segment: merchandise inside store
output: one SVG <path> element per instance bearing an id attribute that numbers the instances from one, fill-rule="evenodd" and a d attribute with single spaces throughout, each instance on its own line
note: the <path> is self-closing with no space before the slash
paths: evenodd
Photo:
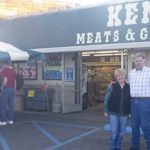
<path id="1" fill-rule="evenodd" d="M 115 80 L 114 75 L 114 70 L 121 67 L 122 64 L 121 63 L 127 59 L 127 53 L 123 53 L 123 57 L 121 56 L 121 52 L 119 51 L 102 51 L 98 52 L 86 52 L 82 53 L 82 59 L 83 67 L 84 67 L 86 71 L 85 75 L 86 73 L 87 79 L 84 74 L 83 81 L 84 79 L 88 83 L 83 85 L 86 86 L 86 93 L 83 94 L 83 108 L 86 109 L 89 107 L 91 107 L 96 105 L 99 103 L 103 103 L 103 99 L 107 88 L 109 84 Z"/>

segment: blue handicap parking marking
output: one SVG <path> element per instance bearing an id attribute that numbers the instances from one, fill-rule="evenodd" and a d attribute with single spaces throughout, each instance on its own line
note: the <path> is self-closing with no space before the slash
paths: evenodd
<path id="1" fill-rule="evenodd" d="M 34 121 L 32 122 L 35 127 L 47 137 L 47 138 L 51 140 L 56 144 L 60 144 L 60 142 L 50 133 L 43 128 L 37 123 Z"/>
<path id="2" fill-rule="evenodd" d="M 66 124 L 60 123 L 50 122 L 36 121 L 32 121 L 33 125 L 43 134 L 50 140 L 54 142 L 55 145 L 47 149 L 48 150 L 54 150 L 65 145 L 77 140 L 81 139 L 82 138 L 90 135 L 96 132 L 101 130 L 100 128 L 89 126 L 76 125 L 72 124 Z M 68 139 L 61 142 L 60 142 L 56 136 L 53 136 L 55 135 L 45 129 L 44 127 L 40 125 L 42 123 L 43 125 L 47 124 L 45 125 L 51 125 L 56 127 L 56 128 L 60 127 L 64 127 L 67 128 L 66 131 L 69 127 L 70 128 L 85 129 L 88 130 L 81 133 L 80 132 L 79 130 L 79 134 L 75 136 L 75 135 L 70 138 L 68 138 Z"/>
<path id="3" fill-rule="evenodd" d="M 79 135 L 80 136 L 77 136 L 65 141 L 60 144 L 59 144 L 47 149 L 48 150 L 54 150 L 60 147 L 70 143 L 72 142 L 80 139 L 91 134 L 100 130 L 101 129 L 97 128 L 92 130 Z"/>
<path id="4" fill-rule="evenodd" d="M 19 131 L 17 130 L 17 133 L 20 133 L 21 130 L 22 134 L 24 134 L 24 132 L 27 132 L 22 138 L 18 137 L 12 136 L 15 137 L 14 140 L 16 142 L 16 138 L 19 138 L 22 144 L 22 141 L 26 143 L 27 145 L 32 146 L 29 144 L 32 144 L 36 142 L 31 140 L 23 141 L 23 140 L 27 138 L 27 134 L 29 132 L 29 134 L 31 130 L 34 131 L 34 134 L 32 133 L 30 138 L 32 138 L 32 134 L 34 137 L 37 133 L 37 137 L 39 134 L 39 139 L 43 139 L 43 142 L 40 143 L 44 143 L 45 139 L 44 140 L 43 138 L 43 134 L 45 138 L 46 137 L 47 140 L 46 141 L 48 145 L 47 146 L 43 144 L 43 145 L 45 148 L 44 149 L 50 150 L 54 150 L 58 148 L 60 148 L 68 144 L 73 143 L 73 142 L 91 135 L 101 130 L 101 131 L 104 130 L 94 126 L 90 126 L 75 124 L 68 124 L 55 122 L 37 121 L 32 120 L 30 121 L 25 121 L 16 123 L 13 127 L 16 129 L 18 128 L 15 126 L 19 126 L 18 130 L 19 129 L 22 129 Z M 0 133 L 0 144 L 3 150 L 11 150 L 11 147 L 12 143 L 11 143 L 8 144 L 5 138 Z M 25 146 L 24 149 L 25 147 L 27 148 L 29 146 Z M 18 147 L 20 146 L 18 142 Z M 12 131 L 12 133 L 11 136 L 13 133 Z M 13 140 L 11 141 L 12 142 L 13 142 Z M 25 130 L 22 130 L 23 129 Z"/>
<path id="5" fill-rule="evenodd" d="M 36 121 L 36 122 L 50 125 L 57 126 L 68 127 L 73 128 L 71 127 L 75 128 L 79 128 L 90 129 L 94 129 L 98 127 L 92 126 L 87 126 L 83 125 L 85 126 L 81 125 L 69 124 L 60 123 L 52 122 L 40 121 Z"/>
<path id="6" fill-rule="evenodd" d="M 9 146 L 5 138 L 0 134 L 0 143 L 3 149 L 4 150 L 10 150 Z"/>

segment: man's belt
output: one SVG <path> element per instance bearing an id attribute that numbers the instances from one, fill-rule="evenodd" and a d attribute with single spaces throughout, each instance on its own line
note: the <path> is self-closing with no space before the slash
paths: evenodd
<path id="1" fill-rule="evenodd" d="M 150 100 L 150 97 L 132 97 L 132 99 L 143 100 Z"/>

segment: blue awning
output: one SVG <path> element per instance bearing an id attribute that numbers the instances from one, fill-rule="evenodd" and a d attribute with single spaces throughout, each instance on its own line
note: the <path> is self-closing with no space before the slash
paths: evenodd
<path id="1" fill-rule="evenodd" d="M 81 51 L 100 50 L 119 49 L 146 48 L 150 48 L 150 17 L 149 13 L 150 7 L 150 1 L 146 0 L 122 0 L 117 3 L 111 3 L 100 5 L 99 4 L 89 7 L 74 9 L 50 13 L 37 14 L 35 15 L 16 18 L 5 20 L 0 20 L 0 40 L 2 41 L 9 42 L 14 45 L 18 46 L 21 49 L 31 49 L 38 52 L 49 53 Z"/>

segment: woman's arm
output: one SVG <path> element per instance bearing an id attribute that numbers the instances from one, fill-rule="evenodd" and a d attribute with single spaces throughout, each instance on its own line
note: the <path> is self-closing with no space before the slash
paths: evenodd
<path id="1" fill-rule="evenodd" d="M 106 93 L 104 99 L 104 116 L 106 116 L 107 118 L 108 114 L 108 102 L 112 91 L 113 87 L 112 85 L 109 85 L 106 91 Z"/>

